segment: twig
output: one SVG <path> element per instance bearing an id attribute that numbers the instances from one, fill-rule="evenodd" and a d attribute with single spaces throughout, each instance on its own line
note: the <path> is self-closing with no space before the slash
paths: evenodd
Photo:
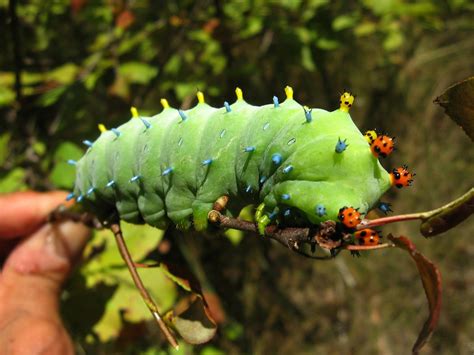
<path id="1" fill-rule="evenodd" d="M 111 223 L 110 228 L 114 234 L 118 248 L 123 259 L 126 263 L 133 280 L 145 303 L 151 312 L 170 345 L 177 350 L 179 346 L 177 341 L 163 320 L 160 314 L 157 306 L 149 294 L 144 285 L 137 271 L 124 240 L 120 225 L 117 223 Z"/>
<path id="2" fill-rule="evenodd" d="M 297 250 L 297 245 L 300 243 L 309 243 L 311 238 L 311 228 L 288 228 L 280 229 L 272 224 L 265 229 L 265 236 L 270 238 L 276 240 L 287 247 L 293 250 Z M 238 219 L 228 217 L 214 210 L 209 213 L 211 222 L 218 223 L 220 227 L 226 228 L 230 228 L 258 233 L 258 229 L 255 223 Z"/>
<path id="3" fill-rule="evenodd" d="M 458 198 L 438 208 L 429 211 L 393 216 L 380 218 L 372 220 L 363 220 L 357 227 L 358 230 L 369 228 L 402 221 L 415 220 L 420 220 L 425 221 L 441 213 L 449 210 L 456 207 L 456 206 L 467 205 L 471 206 L 471 214 L 474 209 L 472 206 L 474 203 L 474 188 L 472 188 L 464 194 Z"/>
<path id="4" fill-rule="evenodd" d="M 53 222 L 58 222 L 68 220 L 75 222 L 79 222 L 82 223 L 88 227 L 98 229 L 103 229 L 103 225 L 98 218 L 93 215 L 89 213 L 81 213 L 69 210 L 64 206 L 60 206 L 54 210 L 49 214 L 48 218 L 48 222 L 52 223 Z"/>
<path id="5" fill-rule="evenodd" d="M 343 249 L 353 251 L 359 251 L 374 250 L 387 248 L 394 247 L 395 245 L 391 243 L 382 243 L 384 244 L 372 245 L 374 246 L 366 245 L 347 245 L 341 248 Z"/>

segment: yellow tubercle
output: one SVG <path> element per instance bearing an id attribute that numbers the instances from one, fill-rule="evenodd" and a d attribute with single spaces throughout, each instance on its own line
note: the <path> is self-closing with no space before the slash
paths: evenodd
<path id="1" fill-rule="evenodd" d="M 351 107 L 355 99 L 355 98 L 352 94 L 348 92 L 344 92 L 340 97 L 340 110 L 344 112 L 349 112 L 349 110 Z"/>
<path id="2" fill-rule="evenodd" d="M 288 86 L 286 86 L 284 90 L 285 90 L 286 98 L 290 100 L 293 99 L 293 91 L 292 87 Z"/>
<path id="3" fill-rule="evenodd" d="M 166 109 L 170 107 L 169 103 L 168 102 L 165 98 L 162 98 L 160 101 L 160 102 L 164 109 Z"/>
<path id="4" fill-rule="evenodd" d="M 242 90 L 238 87 L 235 89 L 236 97 L 237 95 L 237 100 L 243 100 L 243 94 Z"/>
<path id="5" fill-rule="evenodd" d="M 377 134 L 375 130 L 367 130 L 364 135 L 366 139 L 370 145 L 374 142 L 377 137 Z"/>
<path id="6" fill-rule="evenodd" d="M 205 103 L 204 95 L 203 92 L 199 91 L 198 91 L 196 95 L 198 100 L 198 103 L 203 104 L 201 103 Z"/>
<path id="7" fill-rule="evenodd" d="M 138 118 L 139 116 L 139 114 L 137 108 L 132 106 L 130 109 L 131 113 L 133 118 Z"/>
<path id="8" fill-rule="evenodd" d="M 104 124 L 100 123 L 102 124 L 98 124 L 98 128 L 101 133 L 106 132 L 107 130 Z"/>

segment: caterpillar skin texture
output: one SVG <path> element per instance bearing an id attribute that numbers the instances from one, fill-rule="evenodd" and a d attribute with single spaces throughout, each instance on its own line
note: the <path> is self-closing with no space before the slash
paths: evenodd
<path id="1" fill-rule="evenodd" d="M 224 194 L 229 196 L 228 214 L 237 215 L 245 205 L 264 203 L 264 212 L 268 215 L 285 212 L 287 222 L 297 215 L 312 225 L 328 220 L 337 221 L 338 210 L 344 206 L 353 206 L 365 214 L 391 185 L 389 174 L 372 154 L 366 139 L 353 122 L 347 108 L 342 107 L 331 112 L 321 109 L 304 110 L 287 91 L 287 98 L 281 105 L 276 98 L 274 104 L 257 107 L 244 102 L 240 92 L 237 101 L 230 106 L 215 108 L 204 103 L 203 96 L 194 108 L 183 112 L 165 105 L 163 112 L 152 117 L 135 117 L 116 129 L 104 131 L 77 163 L 77 173 L 74 193 L 86 208 L 103 219 L 117 211 L 121 219 L 134 223 L 146 223 L 163 229 L 170 221 L 183 229 L 193 224 L 198 231 L 207 227 L 207 216 L 215 201 Z"/>

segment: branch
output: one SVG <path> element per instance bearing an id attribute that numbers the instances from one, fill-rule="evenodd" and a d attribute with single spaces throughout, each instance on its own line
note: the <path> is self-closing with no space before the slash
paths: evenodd
<path id="1" fill-rule="evenodd" d="M 426 237 L 434 236 L 443 232 L 457 225 L 474 213 L 474 188 L 471 189 L 458 198 L 440 207 L 433 210 L 422 212 L 386 217 L 370 220 L 363 220 L 357 227 L 358 231 L 365 228 L 370 228 L 396 222 L 414 220 L 421 220 L 422 222 L 420 229 L 421 233 Z"/>
<path id="2" fill-rule="evenodd" d="M 289 228 L 279 229 L 276 225 L 271 225 L 265 228 L 265 236 L 275 240 L 293 250 L 298 249 L 297 245 L 300 243 L 311 243 L 311 228 Z M 216 223 L 223 228 L 230 228 L 258 233 L 258 229 L 255 223 L 234 218 L 228 217 L 215 210 L 212 210 L 209 215 L 209 220 L 214 223 Z"/>
<path id="3" fill-rule="evenodd" d="M 50 213 L 48 217 L 48 222 L 52 223 L 56 222 L 65 221 L 72 221 L 78 223 L 80 222 L 90 228 L 101 229 L 104 227 L 97 217 L 89 213 L 81 213 L 73 211 L 68 209 L 63 205 L 61 205 Z"/>
<path id="4" fill-rule="evenodd" d="M 131 257 L 125 242 L 123 236 L 119 223 L 114 223 L 109 227 L 114 234 L 118 248 L 123 259 L 126 263 L 131 275 L 131 276 L 145 303 L 151 312 L 170 345 L 177 350 L 179 347 L 177 341 L 163 320 L 160 314 L 157 306 L 149 294 L 144 285 L 137 271 L 134 263 Z"/>

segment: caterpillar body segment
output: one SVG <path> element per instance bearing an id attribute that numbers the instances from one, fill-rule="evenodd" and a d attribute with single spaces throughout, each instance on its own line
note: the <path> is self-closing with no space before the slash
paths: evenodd
<path id="1" fill-rule="evenodd" d="M 217 109 L 205 103 L 202 93 L 196 106 L 190 110 L 180 111 L 165 105 L 161 113 L 152 117 L 140 117 L 137 111 L 131 120 L 113 130 L 105 130 L 77 163 L 77 173 L 74 196 L 80 196 L 85 208 L 104 218 L 116 211 L 122 219 L 134 223 L 146 223 L 163 229 L 170 222 L 184 228 L 189 227 L 193 222 L 196 229 L 207 228 L 208 215 L 216 200 L 223 196 L 230 197 L 226 209 L 231 214 L 237 215 L 242 208 L 250 203 L 261 205 L 260 220 L 268 223 L 280 211 L 285 211 L 285 220 L 291 222 L 292 215 L 300 215 L 310 224 L 336 219 L 341 206 L 354 206 L 364 213 L 373 206 L 390 186 L 390 176 L 373 155 L 367 141 L 351 119 L 348 104 L 332 112 L 316 108 L 310 109 L 311 120 L 306 119 L 308 110 L 294 100 L 291 89 L 286 89 L 287 97 L 285 101 L 257 107 L 246 103 L 240 90 L 236 91 L 238 98 L 235 103 Z M 347 143 L 347 148 L 339 152 L 334 149 L 342 136 Z M 298 210 L 293 214 L 289 210 Z"/>

